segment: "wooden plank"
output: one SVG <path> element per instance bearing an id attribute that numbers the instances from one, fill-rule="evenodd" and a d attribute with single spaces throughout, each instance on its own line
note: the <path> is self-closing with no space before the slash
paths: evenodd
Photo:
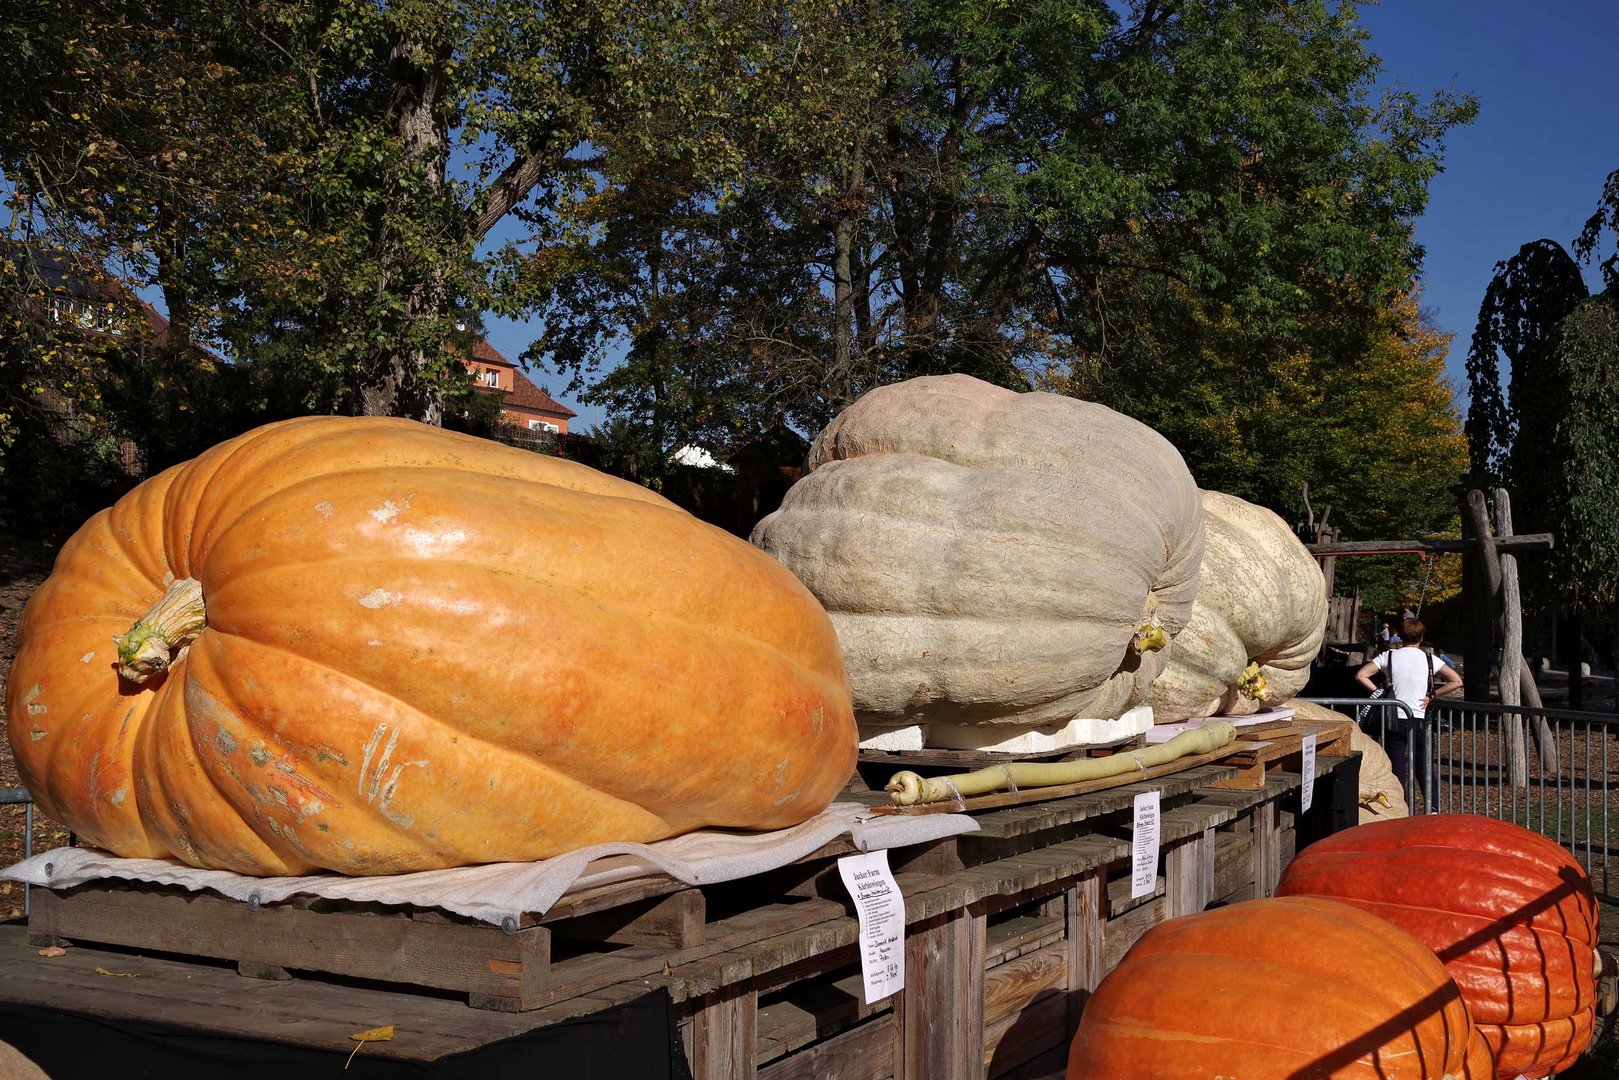
<path id="1" fill-rule="evenodd" d="M 1263 740 L 1244 744 L 1245 750 L 1229 759 L 1240 771 L 1236 777 L 1211 783 L 1210 789 L 1257 790 L 1263 787 L 1269 773 L 1291 767 L 1296 771 L 1301 759 L 1303 736 L 1312 734 L 1316 736 L 1318 765 L 1321 757 L 1347 753 L 1353 722 L 1346 717 L 1342 722 L 1300 721 L 1291 732 Z"/>
<path id="2" fill-rule="evenodd" d="M 653 897 L 671 894 L 691 887 L 667 875 L 659 873 L 619 882 L 613 882 L 564 894 L 541 917 L 525 919 L 524 925 L 546 924 L 615 908 Z M 788 865 L 810 865 L 854 853 L 858 850 L 847 837 L 839 837 Z"/>
<path id="3" fill-rule="evenodd" d="M 1066 958 L 1068 1011 L 1068 1030 L 1076 1029 L 1085 1003 L 1105 974 L 1105 928 L 1103 879 L 1100 872 L 1092 872 L 1074 882 L 1065 895 L 1067 934 L 1066 940 L 1067 952 Z"/>
<path id="4" fill-rule="evenodd" d="M 348 1051 L 354 1047 L 350 1033 L 387 1024 L 396 1025 L 396 1039 L 367 1046 L 365 1053 L 399 1059 L 428 1061 L 521 1034 L 537 1025 L 536 1016 L 480 1012 L 450 998 L 306 980 L 275 982 L 240 978 L 233 968 L 112 952 L 91 947 L 70 947 L 62 957 L 44 958 L 27 941 L 24 927 L 0 924 L 0 1000 L 124 1021 L 157 1023 L 232 1037 Z M 98 967 L 136 977 L 110 977 L 96 973 Z"/>
<path id="5" fill-rule="evenodd" d="M 893 1074 L 894 1022 L 891 1016 L 883 1016 L 770 1065 L 757 1072 L 758 1080 L 886 1080 Z"/>
<path id="6" fill-rule="evenodd" d="M 685 948 L 700 944 L 705 940 L 706 901 L 701 889 L 687 889 L 552 923 L 549 928 L 557 937 L 622 944 Z"/>
<path id="7" fill-rule="evenodd" d="M 1146 904 L 1136 907 L 1119 917 L 1108 921 L 1105 928 L 1103 965 L 1110 972 L 1134 943 L 1153 926 L 1165 920 L 1167 916 L 1165 902 L 1161 897 Z"/>
<path id="8" fill-rule="evenodd" d="M 870 1005 L 863 1001 L 863 978 L 858 970 L 840 978 L 809 979 L 802 985 L 789 986 L 769 998 L 761 992 L 758 1010 L 758 1061 L 762 1064 L 816 1042 L 824 1040 L 869 1018 L 890 1011 L 890 1001 L 886 999 Z"/>
<path id="9" fill-rule="evenodd" d="M 1045 947 L 1055 941 L 1062 940 L 1065 935 L 1065 919 L 1059 905 L 1058 913 L 1050 915 L 1023 915 L 988 927 L 986 939 L 986 967 L 992 970 L 998 965 Z"/>
<path id="10" fill-rule="evenodd" d="M 693 1080 L 734 1080 L 755 1075 L 757 1042 L 757 993 L 748 986 L 731 987 L 704 1000 L 701 1007 L 693 1014 L 692 1042 L 687 1048 Z"/>
<path id="11" fill-rule="evenodd" d="M 976 1080 L 982 1074 L 985 929 L 985 916 L 970 909 L 955 911 L 911 929 L 906 941 L 906 985 L 895 1004 L 894 1080 Z"/>
<path id="12" fill-rule="evenodd" d="M 1172 918 L 1200 912 L 1209 903 L 1212 884 L 1213 828 L 1211 827 L 1166 848 L 1164 855 L 1166 916 Z"/>
<path id="13" fill-rule="evenodd" d="M 1211 901 L 1232 902 L 1239 899 L 1252 899 L 1255 879 L 1255 865 L 1253 857 L 1253 834 L 1245 829 L 1241 832 L 1217 832 L 1214 847 L 1214 859 Z"/>
<path id="14" fill-rule="evenodd" d="M 1085 821 L 1129 808 L 1137 794 L 1157 790 L 1164 801 L 1196 791 L 1215 781 L 1234 775 L 1234 770 L 1225 764 L 1194 767 L 1156 779 L 1149 783 L 1131 782 L 1101 792 L 1040 802 L 1020 807 L 973 814 L 979 830 L 960 839 L 965 842 L 975 842 L 985 837 L 1006 838 L 1040 832 L 1061 826 Z"/>
<path id="15" fill-rule="evenodd" d="M 1002 792 L 976 796 L 962 800 L 907 806 L 874 806 L 873 812 L 879 814 L 902 814 L 955 813 L 1022 805 L 1104 790 L 1172 774 L 1187 769 L 1215 763 L 1242 750 L 1245 745 L 1234 742 L 1207 754 L 1192 755 L 1171 762 L 1101 779 L 1072 784 L 1023 789 L 1017 792 Z"/>
<path id="16" fill-rule="evenodd" d="M 1127 912 L 1165 896 L 1166 884 L 1164 876 L 1160 874 L 1155 877 L 1154 891 L 1139 897 L 1131 896 L 1132 886 L 1131 875 L 1128 871 L 1107 884 L 1107 914 L 1109 919 L 1117 919 Z"/>
<path id="17" fill-rule="evenodd" d="M 254 910 L 241 903 L 201 894 L 89 885 L 65 892 L 34 889 L 30 930 L 72 940 L 112 944 L 145 950 L 224 959 L 497 996 L 523 995 L 543 985 L 549 973 L 549 931 L 537 926 L 508 935 L 498 928 L 460 923 L 423 922 L 396 916 L 315 911 L 281 903 Z"/>
<path id="18" fill-rule="evenodd" d="M 987 1028 L 985 1034 L 984 1070 L 986 1075 L 993 1077 L 1001 1076 L 1043 1055 L 1058 1046 L 1066 1047 L 1068 1040 L 1066 1007 L 1062 993 L 1051 991 L 1035 1000 L 1019 1014 L 1010 1016 Z"/>
<path id="19" fill-rule="evenodd" d="M 1258 805 L 1253 812 L 1253 837 L 1252 854 L 1255 897 L 1260 898 L 1273 896 L 1280 877 L 1282 861 L 1279 843 L 1278 803 L 1274 800 Z"/>
<path id="20" fill-rule="evenodd" d="M 1066 945 L 1060 943 L 1029 954 L 990 970 L 984 980 L 984 1022 L 986 1029 L 1021 1011 L 1040 994 L 1053 990 L 1061 991 L 1066 987 Z"/>
<path id="21" fill-rule="evenodd" d="M 832 900 L 805 900 L 792 903 L 768 904 L 707 924 L 707 941 L 687 949 L 669 949 L 646 946 L 627 946 L 605 954 L 590 954 L 554 963 L 550 984 L 504 1000 L 480 998 L 473 1003 L 479 1007 L 523 1011 L 542 1007 L 578 994 L 585 994 L 613 984 L 694 963 L 819 923 L 844 920 L 845 905 Z M 686 996 L 698 996 L 714 991 L 732 980 L 721 979 Z"/>
<path id="22" fill-rule="evenodd" d="M 1311 554 L 1319 557 L 1323 556 L 1471 552 L 1477 548 L 1477 540 L 1471 537 L 1457 539 L 1378 541 L 1341 541 L 1305 545 Z M 1500 538 L 1495 541 L 1495 549 L 1512 551 L 1551 550 L 1554 546 L 1554 533 L 1533 533 Z"/>

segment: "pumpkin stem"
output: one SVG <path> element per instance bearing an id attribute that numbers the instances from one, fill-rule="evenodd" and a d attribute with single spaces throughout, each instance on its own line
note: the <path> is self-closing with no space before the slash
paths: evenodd
<path id="1" fill-rule="evenodd" d="M 162 597 L 122 635 L 113 637 L 118 648 L 119 674 L 138 686 L 167 670 L 178 656 L 207 626 L 201 583 L 194 579 L 187 578 L 173 581 Z"/>
<path id="2" fill-rule="evenodd" d="M 1154 612 L 1143 617 L 1131 642 L 1131 647 L 1138 653 L 1154 652 L 1162 649 L 1168 644 L 1168 634 Z"/>
<path id="3" fill-rule="evenodd" d="M 1260 667 L 1257 662 L 1251 662 L 1240 674 L 1238 684 L 1238 690 L 1244 696 L 1257 701 L 1263 701 L 1268 699 L 1270 695 L 1269 687 Z"/>

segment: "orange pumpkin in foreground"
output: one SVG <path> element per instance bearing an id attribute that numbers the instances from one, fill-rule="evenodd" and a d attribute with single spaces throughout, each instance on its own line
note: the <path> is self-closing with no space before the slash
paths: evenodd
<path id="1" fill-rule="evenodd" d="M 25 612 L 7 690 L 11 740 L 23 779 L 45 811 L 95 845 L 127 857 L 165 857 L 252 874 L 382 874 L 495 861 L 538 859 L 600 841 L 651 841 L 705 826 L 785 828 L 819 812 L 852 774 L 856 737 L 840 650 L 827 615 L 785 568 L 745 542 L 697 520 L 651 492 L 573 463 L 398 419 L 311 417 L 270 425 L 229 441 L 144 483 L 74 535 Z"/>
<path id="2" fill-rule="evenodd" d="M 1288 866 L 1278 893 L 1332 897 L 1397 924 L 1440 956 L 1460 988 L 1476 1024 L 1497 1055 L 1499 1077 L 1542 1077 L 1570 1066 L 1592 1039 L 1596 996 L 1597 909 L 1588 875 L 1563 847 L 1522 827 L 1482 816 L 1446 814 L 1370 823 L 1328 837 L 1307 848 Z"/>
<path id="3" fill-rule="evenodd" d="M 1485 1080 L 1493 1074 L 1488 1049 L 1477 1036 L 1457 988 L 1430 950 L 1397 928 L 1346 905 L 1313 897 L 1250 901 L 1159 924 L 1136 942 L 1087 1002 L 1070 1051 L 1067 1080 L 1235 1078 L 1242 1080 L 1325 1078 L 1400 1080 Z"/>

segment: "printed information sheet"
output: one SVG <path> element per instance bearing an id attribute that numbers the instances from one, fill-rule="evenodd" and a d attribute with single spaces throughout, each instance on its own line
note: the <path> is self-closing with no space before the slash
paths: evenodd
<path id="1" fill-rule="evenodd" d="M 859 924 L 859 942 L 866 1001 L 868 1005 L 887 997 L 904 987 L 904 899 L 889 867 L 886 849 L 842 858 L 838 862 L 840 875 L 855 903 Z"/>
<path id="2" fill-rule="evenodd" d="M 1317 735 L 1309 734 L 1302 738 L 1302 767 L 1301 812 L 1309 812 L 1313 802 L 1313 791 L 1315 780 L 1315 768 Z"/>
<path id="3" fill-rule="evenodd" d="M 1136 898 L 1152 894 L 1155 889 L 1160 846 L 1160 791 L 1152 791 L 1136 795 L 1134 801 L 1134 823 L 1132 837 L 1133 867 L 1131 897 Z"/>

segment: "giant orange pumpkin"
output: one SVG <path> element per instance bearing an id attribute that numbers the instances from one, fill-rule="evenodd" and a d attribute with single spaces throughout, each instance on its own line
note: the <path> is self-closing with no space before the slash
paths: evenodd
<path id="1" fill-rule="evenodd" d="M 1136 943 L 1086 1003 L 1070 1052 L 1067 1080 L 1147 1080 L 1327 1078 L 1397 1080 L 1486 1080 L 1492 1074 L 1488 1049 L 1475 1033 L 1460 993 L 1437 959 L 1421 943 L 1387 923 L 1348 906 L 1314 897 L 1250 901 L 1157 925 Z"/>
<path id="2" fill-rule="evenodd" d="M 1477 1026 L 1496 1052 L 1500 1077 L 1542 1077 L 1567 1067 L 1588 1047 L 1592 1036 L 1596 989 L 1597 910 L 1588 876 L 1563 847 L 1522 827 L 1476 815 L 1433 815 L 1365 824 L 1316 842 L 1291 862 L 1279 886 L 1280 894 L 1330 896 L 1382 917 L 1420 939 L 1442 959 L 1461 990 Z"/>
<path id="3" fill-rule="evenodd" d="M 788 571 L 755 547 L 698 521 L 651 492 L 574 464 L 403 420 L 310 417 L 261 427 L 154 478 L 90 520 L 62 549 L 52 574 L 26 607 L 7 690 L 11 740 L 23 779 L 47 813 L 110 852 L 267 875 L 329 870 L 364 875 L 549 856 L 597 841 L 652 841 L 703 826 L 766 828 L 790 826 L 821 810 L 852 773 L 857 739 L 838 644 L 826 613 Z"/>

